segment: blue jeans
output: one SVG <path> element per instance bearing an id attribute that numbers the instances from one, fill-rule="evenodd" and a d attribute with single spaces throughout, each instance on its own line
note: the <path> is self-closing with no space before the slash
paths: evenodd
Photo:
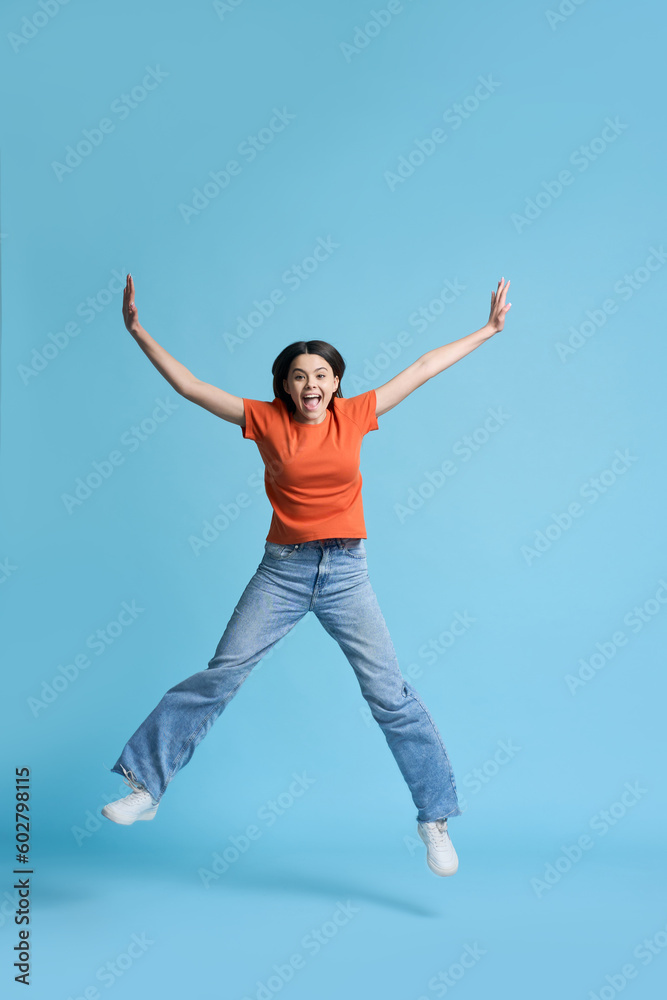
<path id="1" fill-rule="evenodd" d="M 451 765 L 439 732 L 416 690 L 402 677 L 391 637 L 369 580 L 364 539 L 330 538 L 295 544 L 266 543 L 263 558 L 237 604 L 208 666 L 170 689 L 130 739 L 112 770 L 120 775 L 128 771 L 158 801 L 179 769 L 188 763 L 194 751 L 260 659 L 311 610 L 327 632 L 336 640 L 352 667 L 373 717 L 381 728 L 417 807 L 417 821 L 425 822 L 461 815 Z"/>

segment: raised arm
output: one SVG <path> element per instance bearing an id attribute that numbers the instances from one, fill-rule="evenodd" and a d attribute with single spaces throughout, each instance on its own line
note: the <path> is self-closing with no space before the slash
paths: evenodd
<path id="1" fill-rule="evenodd" d="M 134 298 L 134 285 L 132 276 L 128 273 L 123 296 L 123 316 L 126 327 L 154 366 L 176 391 L 185 398 L 199 405 L 225 420 L 242 426 L 246 425 L 242 398 L 234 395 L 196 378 L 189 370 L 166 351 L 139 323 L 137 310 Z"/>
<path id="2" fill-rule="evenodd" d="M 506 292 L 510 282 L 501 278 L 496 291 L 491 293 L 491 306 L 489 320 L 482 328 L 460 339 L 427 352 L 392 379 L 376 389 L 376 417 L 380 416 L 395 406 L 427 381 L 465 356 L 496 333 L 503 329 L 505 317 L 511 306 L 505 303 Z"/>

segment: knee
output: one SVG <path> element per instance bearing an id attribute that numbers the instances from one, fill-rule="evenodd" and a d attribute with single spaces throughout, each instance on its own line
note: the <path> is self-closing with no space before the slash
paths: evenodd
<path id="1" fill-rule="evenodd" d="M 398 715 L 404 713 L 411 699 L 411 692 L 408 685 L 404 683 L 396 689 L 367 697 L 367 701 L 373 716 L 379 724 L 390 721 Z"/>
<path id="2" fill-rule="evenodd" d="M 419 695 L 415 687 L 403 678 L 402 685 L 402 693 L 404 697 L 419 698 Z"/>

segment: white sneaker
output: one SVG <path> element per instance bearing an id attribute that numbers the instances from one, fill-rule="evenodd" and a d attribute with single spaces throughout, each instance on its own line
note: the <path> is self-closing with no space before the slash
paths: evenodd
<path id="1" fill-rule="evenodd" d="M 101 811 L 102 815 L 116 823 L 123 825 L 129 825 L 138 820 L 153 820 L 159 804 L 144 787 L 136 781 L 132 772 L 123 769 L 125 776 L 124 780 L 133 790 L 129 795 L 104 806 Z"/>
<path id="2" fill-rule="evenodd" d="M 418 823 L 418 834 L 427 847 L 427 863 L 429 867 L 436 875 L 443 876 L 453 875 L 458 870 L 458 857 L 449 836 L 447 829 L 447 819 L 432 822 Z"/>

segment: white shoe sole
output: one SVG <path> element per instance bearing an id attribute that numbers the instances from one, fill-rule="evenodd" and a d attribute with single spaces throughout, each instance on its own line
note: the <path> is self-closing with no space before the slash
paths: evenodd
<path id="1" fill-rule="evenodd" d="M 458 869 L 458 857 L 454 865 L 455 866 L 445 869 L 441 868 L 431 861 L 427 854 L 426 862 L 428 866 L 433 873 L 439 876 L 449 876 L 455 874 Z M 428 841 L 426 837 L 422 832 L 422 830 L 418 828 L 418 833 L 428 850 Z"/>
<path id="2" fill-rule="evenodd" d="M 130 816 L 126 813 L 114 810 L 112 803 L 102 808 L 101 812 L 105 817 L 118 824 L 123 825 L 130 825 L 136 821 L 147 820 L 152 820 L 156 814 L 158 806 L 157 805 L 137 816 Z"/>

